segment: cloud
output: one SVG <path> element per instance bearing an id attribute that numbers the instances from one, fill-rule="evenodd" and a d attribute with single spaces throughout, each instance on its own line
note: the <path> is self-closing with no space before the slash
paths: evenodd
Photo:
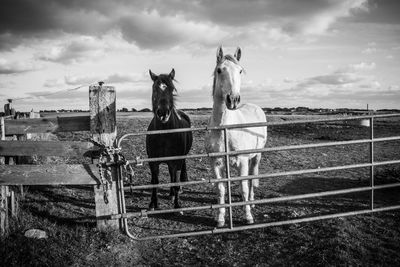
<path id="1" fill-rule="evenodd" d="M 120 32 L 125 39 L 143 49 L 162 49 L 174 47 L 178 45 L 184 46 L 189 45 L 214 46 L 222 41 L 231 42 L 258 40 L 260 34 L 272 40 L 284 40 L 293 35 L 316 35 L 325 33 L 335 22 L 342 18 L 353 17 L 355 10 L 367 10 L 366 6 L 367 0 L 323 0 L 254 1 L 225 0 L 217 1 L 178 0 L 172 1 L 130 1 L 122 0 L 112 1 L 100 0 L 76 1 L 44 0 L 38 5 L 29 0 L 3 0 L 0 15 L 0 40 L 5 41 L 0 43 L 0 49 L 13 49 L 17 44 L 29 39 L 55 39 L 63 34 L 70 34 L 100 37 L 112 31 Z M 51 61 L 67 63 L 72 58 L 79 60 L 82 54 L 90 50 L 81 43 L 72 43 L 67 46 L 54 48 L 49 55 L 43 55 L 43 59 Z"/>
<path id="2" fill-rule="evenodd" d="M 65 84 L 63 79 L 49 79 L 45 81 L 43 85 L 45 87 L 57 87 L 64 86 Z"/>
<path id="3" fill-rule="evenodd" d="M 390 85 L 389 87 L 388 85 L 387 91 L 396 92 L 396 90 L 399 94 L 400 92 L 400 86 L 398 85 Z"/>
<path id="4" fill-rule="evenodd" d="M 362 51 L 363 54 L 373 54 L 377 52 L 377 48 L 373 47 L 369 47 L 363 50 Z"/>
<path id="5" fill-rule="evenodd" d="M 116 74 L 112 74 L 105 79 L 104 78 L 104 82 L 109 83 L 134 83 L 149 82 L 149 79 L 147 74 L 126 74 L 114 73 Z"/>
<path id="6" fill-rule="evenodd" d="M 98 75 L 87 75 L 79 76 L 69 75 L 64 77 L 65 81 L 66 84 L 69 85 L 75 86 L 85 84 L 90 84 L 94 83 L 98 81 L 101 81 L 105 78 Z"/>
<path id="7" fill-rule="evenodd" d="M 364 89 L 362 90 L 363 92 L 370 91 L 376 91 L 380 89 L 381 89 L 381 85 L 378 81 L 374 80 L 370 81 L 366 83 L 363 83 L 359 85 L 359 89 L 360 88 Z M 367 90 L 364 90 L 365 89 Z"/>
<path id="8" fill-rule="evenodd" d="M 349 65 L 349 70 L 356 71 L 367 71 L 372 70 L 376 68 L 376 64 L 373 62 L 359 62 L 361 63 L 353 64 Z"/>
<path id="9" fill-rule="evenodd" d="M 322 85 L 342 85 L 346 84 L 353 83 L 360 81 L 364 78 L 359 75 L 354 73 L 335 72 L 335 73 L 317 76 L 309 78 L 305 81 L 301 83 L 302 86 L 315 85 L 321 84 Z"/>
<path id="10" fill-rule="evenodd" d="M 321 34 L 325 33 L 334 22 L 341 18 L 348 17 L 352 16 L 352 11 L 357 10 L 368 10 L 366 6 L 367 1 L 361 0 L 355 0 L 353 1 L 320 1 L 319 3 L 313 2 L 315 3 L 307 2 L 314 7 L 309 6 L 310 10 L 311 11 L 302 13 L 301 9 L 305 7 L 298 7 L 300 10 L 298 15 L 292 15 L 297 19 L 289 20 L 284 27 L 287 31 L 295 33 L 306 34 Z"/>
<path id="11" fill-rule="evenodd" d="M 283 80 L 283 82 L 287 83 L 291 83 L 295 82 L 295 80 L 288 77 L 285 77 Z"/>
<path id="12" fill-rule="evenodd" d="M 65 76 L 65 83 L 68 85 L 75 86 L 85 84 L 91 84 L 99 82 L 97 81 L 102 81 L 106 83 L 113 84 L 117 83 L 121 84 L 128 83 L 146 83 L 150 81 L 147 73 L 138 74 L 136 73 L 131 74 L 121 73 L 114 73 L 102 77 L 99 75 L 85 75 L 81 76 L 77 75 L 77 76 L 72 75 L 68 76 Z"/>
<path id="13" fill-rule="evenodd" d="M 105 53 L 105 45 L 96 38 L 87 36 L 84 36 L 72 41 L 71 41 L 66 44 L 60 44 L 53 46 L 50 50 L 37 55 L 37 59 L 65 64 L 85 61 L 90 58 L 92 59 L 99 58 Z"/>
<path id="14" fill-rule="evenodd" d="M 220 39 L 229 35 L 217 26 L 205 23 L 199 23 L 186 20 L 180 16 L 161 16 L 158 12 L 154 11 L 149 13 L 145 12 L 137 14 L 134 16 L 127 16 L 120 19 L 119 23 L 123 37 L 127 40 L 134 43 L 144 49 L 172 47 L 179 45 L 198 43 L 205 45 L 210 45 L 214 46 L 218 44 Z"/>
<path id="15" fill-rule="evenodd" d="M 354 64 L 350 64 L 346 67 L 341 68 L 327 74 L 310 77 L 296 83 L 292 88 L 297 95 L 305 95 L 318 98 L 322 96 L 327 97 L 335 97 L 338 95 L 352 95 L 360 92 L 364 93 L 369 92 L 378 92 L 382 91 L 382 87 L 379 81 L 376 80 L 374 76 L 365 74 L 365 72 L 372 70 L 376 68 L 376 64 L 373 62 L 368 63 L 364 62 Z"/>
<path id="16" fill-rule="evenodd" d="M 361 22 L 385 24 L 400 24 L 400 17 L 398 13 L 400 6 L 400 2 L 397 0 L 387 0 L 383 1 L 377 0 L 368 0 L 368 12 L 364 12 L 357 14 L 358 16 L 353 19 L 357 22 Z"/>
<path id="17" fill-rule="evenodd" d="M 205 85 L 200 87 L 202 88 L 186 90 L 182 93 L 178 88 L 178 92 L 177 101 L 179 105 L 178 107 L 182 105 L 182 106 L 189 107 L 194 106 L 198 107 L 199 106 L 208 107 L 212 106 L 212 88 L 210 84 Z"/>
<path id="18" fill-rule="evenodd" d="M 30 62 L 10 61 L 0 58 L 0 75 L 3 74 L 15 74 L 27 72 L 35 70 L 39 69 L 37 68 L 39 67 Z"/>

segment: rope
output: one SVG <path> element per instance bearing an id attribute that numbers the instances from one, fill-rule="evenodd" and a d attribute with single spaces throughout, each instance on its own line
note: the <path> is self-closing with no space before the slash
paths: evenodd
<path id="1" fill-rule="evenodd" d="M 39 97 L 43 97 L 47 96 L 54 95 L 64 92 L 69 92 L 78 90 L 83 87 L 89 86 L 97 83 L 101 85 L 105 82 L 91 82 L 93 83 L 83 84 L 77 87 L 73 88 L 64 89 L 60 90 L 50 93 L 39 94 L 32 96 L 22 97 L 12 98 L 12 100 L 22 100 L 31 99 Z M 8 98 L 4 98 L 2 99 L 7 101 L 7 100 L 11 98 L 9 97 Z"/>

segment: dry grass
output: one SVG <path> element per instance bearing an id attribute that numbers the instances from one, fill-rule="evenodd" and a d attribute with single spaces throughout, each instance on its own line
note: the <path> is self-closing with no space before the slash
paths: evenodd
<path id="1" fill-rule="evenodd" d="M 99 234 L 95 229 L 93 193 L 91 187 L 29 187 L 26 200 L 22 202 L 23 210 L 9 237 L 1 240 L 0 257 L 6 266 L 37 265 L 43 266 L 82 265 L 96 266 L 111 265 L 227 265 L 232 266 L 257 265 L 400 265 L 400 211 L 343 218 L 211 236 L 156 240 L 137 243 L 118 233 Z M 346 171 L 264 179 L 256 192 L 256 199 L 340 189 L 368 185 L 369 173 L 366 168 Z M 332 166 L 365 162 L 369 161 L 367 145 L 354 145 L 347 147 L 337 147 L 268 153 L 263 158 L 260 173 Z M 257 223 L 353 210 L 368 207 L 369 194 L 360 193 L 256 206 L 253 212 Z M 307 124 L 269 127 L 269 146 L 274 146 L 367 138 L 369 129 L 352 124 L 337 123 L 333 124 Z M 187 212 L 182 216 L 174 215 L 156 216 L 145 219 L 130 220 L 130 227 L 139 235 L 145 235 L 214 228 L 213 212 L 207 210 L 199 212 Z M 185 188 L 181 198 L 183 206 L 204 205 L 216 202 L 214 188 L 210 185 Z M 145 130 L 151 115 L 134 116 L 128 113 L 118 118 L 119 135 L 128 132 Z M 190 180 L 206 179 L 210 173 L 207 159 L 188 161 Z M 376 144 L 377 161 L 399 158 L 399 142 Z M 400 166 L 376 168 L 376 184 L 400 181 Z M 145 190 L 127 196 L 128 210 L 133 211 L 145 209 L 149 203 L 150 192 Z M 124 152 L 128 157 L 145 156 L 144 136 L 124 142 Z M 377 121 L 376 136 L 398 135 L 400 128 L 399 122 L 392 120 Z M 392 189 L 376 194 L 376 205 L 400 204 L 399 189 Z M 23 237 L 24 230 L 37 227 L 48 232 L 49 240 L 28 240 Z M 135 184 L 148 184 L 150 179 L 148 167 L 144 166 L 136 170 Z M 195 132 L 192 154 L 204 152 L 203 143 L 204 133 Z M 207 123 L 204 114 L 190 114 L 195 127 L 203 126 Z M 161 207 L 168 208 L 172 207 L 167 190 L 160 190 Z M 58 135 L 60 140 L 82 140 L 88 137 L 80 133 Z M 242 225 L 242 209 L 234 209 L 234 225 Z M 239 201 L 238 184 L 233 184 L 233 201 Z M 163 168 L 161 181 L 168 182 L 167 169 Z M 269 120 L 294 119 L 289 117 L 272 116 Z"/>

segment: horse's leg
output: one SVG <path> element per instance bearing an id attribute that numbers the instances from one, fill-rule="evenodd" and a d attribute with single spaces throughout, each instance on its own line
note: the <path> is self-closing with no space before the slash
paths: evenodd
<path id="1" fill-rule="evenodd" d="M 183 160 L 182 163 L 180 178 L 181 183 L 182 182 L 184 182 L 188 181 L 188 177 L 186 167 L 186 160 Z"/>
<path id="2" fill-rule="evenodd" d="M 186 160 L 183 160 L 182 162 L 180 176 L 180 182 L 184 182 L 188 181 L 188 177 L 186 167 Z M 180 193 L 183 193 L 183 187 L 180 187 Z"/>
<path id="3" fill-rule="evenodd" d="M 159 182 L 158 175 L 159 177 L 159 163 L 151 162 L 149 164 L 151 172 L 152 179 L 151 180 L 151 184 L 158 184 Z M 150 210 L 158 209 L 158 207 L 157 188 L 153 188 L 152 191 L 151 201 L 149 207 Z"/>
<path id="4" fill-rule="evenodd" d="M 249 175 L 258 175 L 259 173 L 259 163 L 261 159 L 261 152 L 254 157 L 251 160 L 250 158 Z M 250 185 L 249 200 L 252 201 L 254 200 L 254 187 L 258 187 L 259 183 L 259 180 L 257 179 L 253 179 L 252 181 L 251 179 Z M 251 208 L 254 208 L 254 204 L 253 205 L 252 203 Z"/>
<path id="5" fill-rule="evenodd" d="M 177 182 L 177 168 L 178 170 L 177 162 L 172 162 L 168 163 L 168 168 L 172 184 L 173 183 Z M 174 208 L 179 208 L 181 207 L 179 201 L 179 186 L 175 186 L 171 187 L 171 193 L 173 193 L 174 204 Z"/>
<path id="6" fill-rule="evenodd" d="M 249 172 L 249 162 L 248 158 L 244 157 L 240 157 L 242 158 L 239 158 L 239 166 L 240 176 L 248 176 Z M 249 200 L 249 181 L 247 180 L 242 180 L 241 182 L 241 186 L 242 198 L 245 203 Z M 251 213 L 251 209 L 250 205 L 244 205 L 245 217 L 246 222 L 249 224 L 253 224 L 255 222 Z"/>
<path id="7" fill-rule="evenodd" d="M 221 179 L 222 177 L 222 173 L 221 175 L 223 165 L 221 157 L 216 159 L 213 159 L 212 164 L 214 172 L 215 178 L 217 179 Z M 219 194 L 218 199 L 218 203 L 221 204 L 225 204 L 225 183 L 221 182 L 217 184 L 218 192 Z M 220 208 L 218 209 L 217 220 L 217 227 L 223 227 L 225 224 L 225 215 L 226 209 L 224 208 Z"/>

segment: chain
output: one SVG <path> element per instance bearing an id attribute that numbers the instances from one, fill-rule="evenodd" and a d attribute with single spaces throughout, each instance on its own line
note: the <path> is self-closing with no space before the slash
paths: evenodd
<path id="1" fill-rule="evenodd" d="M 100 143 L 93 139 L 90 139 L 92 143 L 100 148 L 99 161 L 97 165 L 99 169 L 100 181 L 102 187 L 104 192 L 104 200 L 107 205 L 109 202 L 109 198 L 112 188 L 112 175 L 111 166 L 114 164 L 120 166 L 122 166 L 125 174 L 124 181 L 129 181 L 130 185 L 133 185 L 134 170 L 129 162 L 121 152 L 121 148 L 117 147 L 106 146 Z"/>
<path id="2" fill-rule="evenodd" d="M 7 212 L 7 207 L 5 207 L 6 205 L 5 206 L 6 202 L 6 196 L 2 196 L 5 194 L 1 193 L 4 191 L 0 191 L 0 212 Z"/>
<path id="3" fill-rule="evenodd" d="M 110 159 L 111 161 L 111 155 L 109 155 L 105 150 L 100 153 L 99 162 L 97 165 L 99 168 L 100 181 L 103 187 L 104 197 L 104 201 L 107 205 L 109 202 L 109 198 L 110 192 L 112 189 L 112 180 L 111 171 L 109 167 L 107 167 L 106 164 Z M 105 171 L 103 166 L 105 166 Z"/>
<path id="4" fill-rule="evenodd" d="M 133 189 L 132 187 L 133 185 L 134 171 L 129 161 L 124 158 L 126 157 L 122 156 L 123 158 L 123 163 L 124 161 L 123 167 L 126 175 L 125 178 L 125 182 L 129 182 L 130 192 L 133 197 Z"/>

